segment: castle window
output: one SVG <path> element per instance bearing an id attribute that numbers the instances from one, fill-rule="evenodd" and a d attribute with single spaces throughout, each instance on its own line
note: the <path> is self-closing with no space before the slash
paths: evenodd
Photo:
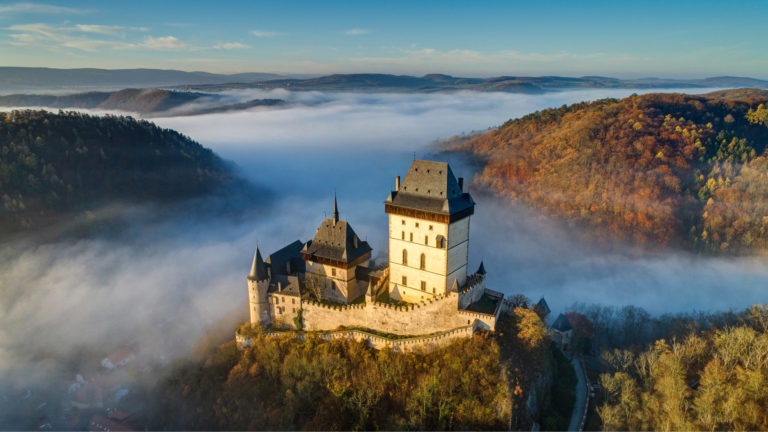
<path id="1" fill-rule="evenodd" d="M 426 283 L 425 281 L 421 281 L 421 289 L 422 291 L 426 291 Z"/>
<path id="2" fill-rule="evenodd" d="M 436 288 L 433 287 L 433 294 L 436 294 Z"/>
<path id="3" fill-rule="evenodd" d="M 436 238 L 436 246 L 441 248 L 445 248 L 445 237 L 444 237 L 441 235 L 437 235 Z"/>
<path id="4" fill-rule="evenodd" d="M 425 269 L 426 265 L 426 258 L 424 253 L 422 253 L 420 257 L 420 269 L 423 270 Z"/>
<path id="5" fill-rule="evenodd" d="M 401 239 L 404 240 L 405 240 L 405 232 L 403 231 L 402 231 L 401 235 L 402 233 Z"/>
<path id="6" fill-rule="evenodd" d="M 410 233 L 410 241 L 413 242 L 413 233 Z"/>
<path id="7" fill-rule="evenodd" d="M 419 224 L 417 221 L 415 224 L 416 229 L 417 228 L 419 228 Z"/>
<path id="8" fill-rule="evenodd" d="M 425 245 L 429 245 L 428 238 L 429 237 L 425 235 Z"/>
<path id="9" fill-rule="evenodd" d="M 407 250 L 405 249 L 403 249 L 402 258 L 402 263 L 403 265 L 407 265 Z"/>
<path id="10" fill-rule="evenodd" d="M 336 276 L 336 269 L 334 268 L 333 267 L 331 271 L 332 275 L 332 276 Z"/>
<path id="11" fill-rule="evenodd" d="M 406 223 L 405 219 L 404 218 L 401 222 L 402 225 L 405 225 Z"/>
<path id="12" fill-rule="evenodd" d="M 402 276 L 402 284 L 403 286 L 407 286 L 407 278 L 406 276 Z"/>
<path id="13" fill-rule="evenodd" d="M 293 313 L 297 312 L 296 311 L 296 309 L 294 308 L 292 308 Z"/>
<path id="14" fill-rule="evenodd" d="M 292 299 L 292 304 L 295 304 L 295 299 Z"/>
<path id="15" fill-rule="evenodd" d="M 429 225 L 429 230 L 433 230 L 433 225 Z"/>

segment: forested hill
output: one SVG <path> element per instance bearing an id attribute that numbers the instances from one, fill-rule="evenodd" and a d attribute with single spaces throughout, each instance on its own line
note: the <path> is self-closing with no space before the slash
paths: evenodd
<path id="1" fill-rule="evenodd" d="M 69 109 L 76 108 L 107 110 L 116 110 L 142 114 L 164 115 L 168 114 L 179 115 L 194 115 L 245 109 L 261 106 L 272 106 L 284 104 L 284 100 L 274 99 L 255 99 L 244 102 L 228 98 L 224 95 L 154 89 L 124 89 L 119 91 L 109 92 L 87 92 L 62 95 L 17 94 L 0 96 L 0 106 L 15 107 L 40 107 Z"/>
<path id="2" fill-rule="evenodd" d="M 764 91 L 741 89 L 704 95 L 650 94 L 617 100 L 609 99 L 541 111 L 513 120 L 483 135 L 446 142 L 447 149 L 469 153 L 482 166 L 474 182 L 513 200 L 517 200 L 551 215 L 559 216 L 604 240 L 620 239 L 637 244 L 679 245 L 698 250 L 731 253 L 748 253 L 768 248 L 768 95 Z"/>
<path id="3" fill-rule="evenodd" d="M 17 230 L 42 228 L 69 215 L 82 214 L 110 203 L 173 203 L 185 198 L 204 196 L 229 181 L 238 182 L 224 162 L 210 150 L 174 131 L 160 128 L 151 123 L 126 117 L 110 116 L 99 117 L 70 112 L 56 114 L 43 111 L 15 111 L 0 115 L 0 235 Z"/>

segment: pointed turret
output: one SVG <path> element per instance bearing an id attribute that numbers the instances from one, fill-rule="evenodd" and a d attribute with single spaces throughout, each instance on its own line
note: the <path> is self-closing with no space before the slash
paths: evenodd
<path id="1" fill-rule="evenodd" d="M 459 292 L 459 287 L 458 280 L 454 280 L 454 281 L 451 287 L 451 291 L 454 292 Z"/>
<path id="2" fill-rule="evenodd" d="M 257 246 L 254 255 L 251 269 L 248 278 L 255 281 L 259 281 L 263 280 L 268 279 L 268 275 L 264 261 Z"/>
<path id="3" fill-rule="evenodd" d="M 334 204 L 333 219 L 334 223 L 337 223 L 339 220 L 339 214 L 337 202 L 336 194 L 334 191 Z"/>
<path id="4" fill-rule="evenodd" d="M 482 275 L 486 275 L 486 270 L 485 270 L 483 261 L 481 260 L 480 266 L 479 267 L 476 273 Z"/>

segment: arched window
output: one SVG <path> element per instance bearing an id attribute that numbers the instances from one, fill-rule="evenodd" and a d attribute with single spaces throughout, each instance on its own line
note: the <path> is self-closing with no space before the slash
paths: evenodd
<path id="1" fill-rule="evenodd" d="M 407 250 L 405 249 L 403 249 L 402 258 L 402 263 L 403 265 L 407 265 L 408 263 Z"/>
<path id="2" fill-rule="evenodd" d="M 443 235 L 438 235 L 437 234 L 435 243 L 436 247 L 443 248 L 445 248 L 445 237 L 441 236 Z"/>
<path id="3" fill-rule="evenodd" d="M 420 257 L 420 269 L 423 270 L 425 269 L 426 263 L 426 257 L 424 253 L 422 253 Z"/>

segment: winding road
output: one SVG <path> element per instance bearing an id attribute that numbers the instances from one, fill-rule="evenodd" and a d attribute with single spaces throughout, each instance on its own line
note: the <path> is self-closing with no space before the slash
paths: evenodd
<path id="1" fill-rule="evenodd" d="M 583 426 L 583 420 L 585 419 L 588 406 L 587 405 L 587 382 L 584 369 L 578 357 L 574 357 L 571 361 L 577 376 L 577 382 L 575 392 L 575 400 L 571 417 L 568 429 L 568 431 L 581 431 Z"/>

